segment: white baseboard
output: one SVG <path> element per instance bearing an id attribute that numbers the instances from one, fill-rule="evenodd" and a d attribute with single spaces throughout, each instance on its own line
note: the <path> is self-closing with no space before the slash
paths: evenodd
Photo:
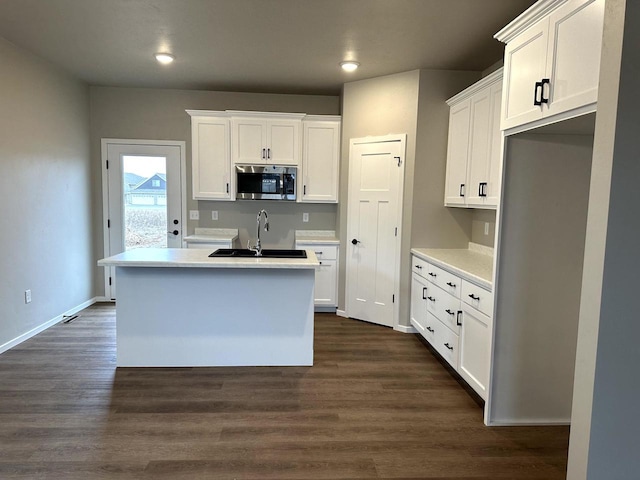
<path id="1" fill-rule="evenodd" d="M 320 313 L 336 313 L 336 307 L 326 306 L 315 306 L 314 309 L 315 312 Z"/>
<path id="2" fill-rule="evenodd" d="M 112 299 L 105 296 L 97 296 L 95 297 L 94 298 L 95 302 L 93 303 L 98 303 L 98 302 L 102 303 L 104 302 L 111 303 L 115 303 L 115 300 Z"/>
<path id="3" fill-rule="evenodd" d="M 528 419 L 524 420 L 513 420 L 501 421 L 495 422 L 495 421 L 487 423 L 487 426 L 493 427 L 510 426 L 568 426 L 571 424 L 570 419 L 565 420 L 563 419 Z"/>
<path id="4" fill-rule="evenodd" d="M 57 316 L 5 343 L 0 346 L 0 354 L 31 338 L 63 320 L 64 316 L 70 316 L 96 303 L 98 297 L 95 297 Z"/>
<path id="5" fill-rule="evenodd" d="M 337 309 L 336 311 L 336 315 L 346 318 L 350 318 L 348 316 L 344 310 Z"/>
<path id="6" fill-rule="evenodd" d="M 412 326 L 398 325 L 397 325 L 394 328 L 394 330 L 404 333 L 408 333 L 415 334 L 419 332 Z"/>

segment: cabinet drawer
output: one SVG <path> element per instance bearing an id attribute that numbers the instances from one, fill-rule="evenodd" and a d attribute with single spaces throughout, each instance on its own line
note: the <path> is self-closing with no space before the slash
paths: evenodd
<path id="1" fill-rule="evenodd" d="M 416 273 L 424 278 L 428 278 L 427 276 L 428 266 L 429 264 L 425 261 L 415 256 L 412 256 L 412 272 Z"/>
<path id="2" fill-rule="evenodd" d="M 315 253 L 318 260 L 337 260 L 337 255 L 338 247 L 336 246 L 319 245 L 315 244 L 296 243 L 296 248 L 299 249 L 313 250 Z"/>
<path id="3" fill-rule="evenodd" d="M 461 282 L 460 278 L 432 264 L 428 264 L 426 278 L 441 288 L 446 292 L 460 299 Z"/>
<path id="4" fill-rule="evenodd" d="M 432 315 L 426 312 L 424 323 L 424 332 L 421 332 L 424 338 L 436 349 L 437 337 L 437 332 L 445 327 Z"/>
<path id="5" fill-rule="evenodd" d="M 434 341 L 430 342 L 436 350 L 456 371 L 458 367 L 459 354 L 458 352 L 459 336 L 452 332 L 449 328 L 445 327 L 442 323 L 430 314 L 428 312 L 427 317 L 427 323 L 432 322 L 435 324 L 434 328 Z"/>
<path id="6" fill-rule="evenodd" d="M 232 248 L 231 242 L 222 242 L 216 243 L 208 242 L 210 243 L 196 242 L 187 242 L 187 248 L 192 249 L 208 249 L 212 252 L 220 248 Z"/>
<path id="7" fill-rule="evenodd" d="M 480 287 L 466 281 L 462 281 L 462 301 L 490 317 L 492 316 L 493 308 L 493 294 L 490 292 Z"/>
<path id="8" fill-rule="evenodd" d="M 448 294 L 439 287 L 431 285 L 427 291 L 427 310 L 453 331 L 454 333 L 459 334 L 460 328 L 458 320 L 460 313 L 460 300 L 452 295 Z"/>

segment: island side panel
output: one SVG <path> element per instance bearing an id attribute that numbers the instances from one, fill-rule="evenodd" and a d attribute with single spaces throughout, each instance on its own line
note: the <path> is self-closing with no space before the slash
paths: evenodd
<path id="1" fill-rule="evenodd" d="M 117 267 L 118 297 L 116 304 L 117 365 L 123 367 L 162 366 L 309 366 L 313 364 L 313 320 L 314 269 L 241 269 Z"/>

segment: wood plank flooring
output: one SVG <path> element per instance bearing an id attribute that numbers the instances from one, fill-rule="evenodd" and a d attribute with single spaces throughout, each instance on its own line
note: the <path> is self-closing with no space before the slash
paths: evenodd
<path id="1" fill-rule="evenodd" d="M 457 480 L 521 479 L 552 480 L 565 478 L 569 427 L 486 428 L 482 423 L 482 410 L 415 336 L 329 314 L 316 314 L 315 363 L 313 367 L 115 369 L 115 308 L 109 304 L 97 304 L 85 310 L 71 324 L 59 324 L 0 356 L 0 479 L 360 479 L 442 479 Z"/>

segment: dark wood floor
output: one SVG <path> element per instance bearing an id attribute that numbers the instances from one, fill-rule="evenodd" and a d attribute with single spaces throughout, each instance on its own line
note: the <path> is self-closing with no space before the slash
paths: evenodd
<path id="1" fill-rule="evenodd" d="M 60 324 L 0 356 L 0 478 L 57 479 L 362 479 L 530 479 L 549 480 L 565 478 L 568 428 L 488 428 L 483 425 L 481 409 L 414 335 L 400 334 L 389 329 L 325 314 L 316 315 L 315 366 L 309 367 L 115 369 L 115 313 L 113 305 L 98 304 L 82 312 L 81 317 L 69 324 Z"/>

